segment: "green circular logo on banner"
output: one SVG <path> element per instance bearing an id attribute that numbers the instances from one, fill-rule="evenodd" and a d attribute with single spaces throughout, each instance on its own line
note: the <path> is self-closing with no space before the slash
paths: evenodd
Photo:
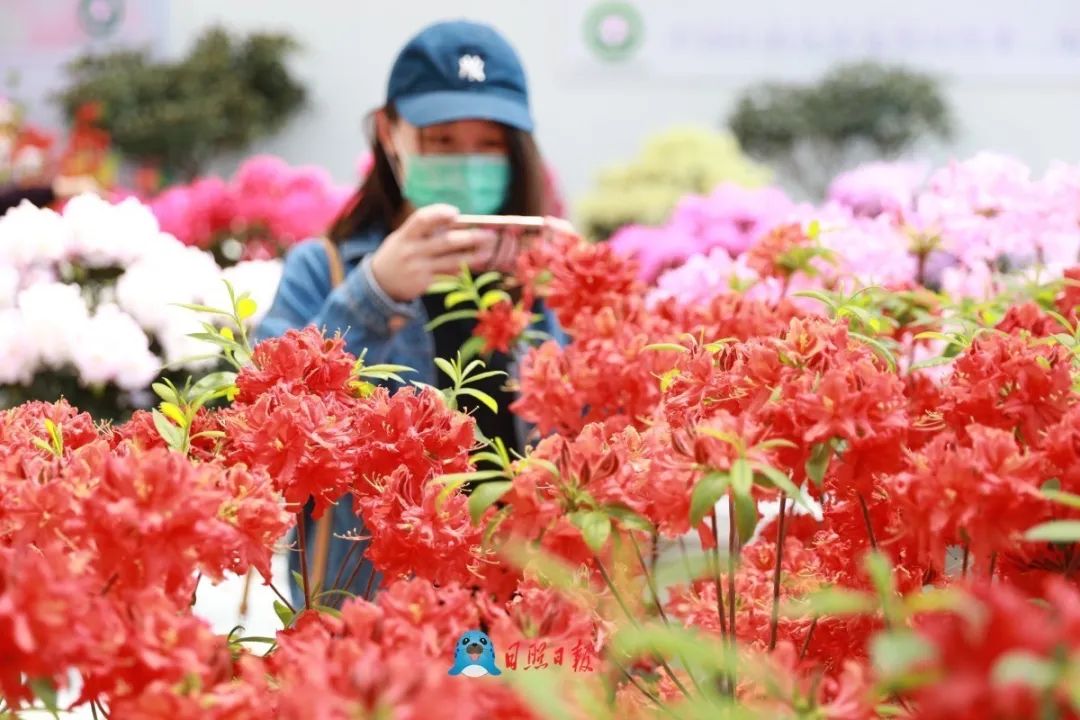
<path id="1" fill-rule="evenodd" d="M 111 36 L 122 21 L 125 13 L 124 0 L 80 0 L 78 8 L 78 20 L 84 31 L 90 36 L 98 39 Z"/>
<path id="2" fill-rule="evenodd" d="M 644 24 L 641 14 L 632 3 L 619 0 L 608 0 L 595 4 L 587 13 L 584 27 L 586 44 L 594 54 L 607 61 L 619 61 L 628 58 L 635 52 L 642 42 L 644 31 Z"/>

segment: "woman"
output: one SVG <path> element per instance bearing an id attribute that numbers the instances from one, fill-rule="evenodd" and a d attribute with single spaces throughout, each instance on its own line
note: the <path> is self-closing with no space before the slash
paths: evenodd
<path id="1" fill-rule="evenodd" d="M 315 240 L 298 245 L 286 256 L 283 276 L 275 299 L 255 336 L 260 340 L 311 324 L 342 333 L 348 350 L 371 364 L 393 363 L 413 368 L 420 382 L 443 387 L 446 379 L 435 372 L 434 357 L 452 357 L 473 332 L 471 321 L 445 323 L 428 332 L 428 320 L 445 312 L 443 298 L 425 293 L 438 275 L 457 275 L 463 263 L 478 272 L 489 268 L 496 253 L 497 238 L 491 231 L 453 227 L 458 214 L 547 215 L 544 171 L 535 141 L 524 72 L 513 48 L 491 27 L 463 21 L 431 25 L 407 43 L 392 67 L 385 106 L 373 113 L 373 169 L 329 231 L 327 241 Z M 481 407 L 470 407 L 485 438 L 501 437 L 509 448 L 521 448 L 521 432 L 507 407 L 514 398 L 494 379 L 480 388 L 498 400 L 498 414 Z M 341 564 L 353 541 L 332 539 L 326 564 L 313 572 L 327 590 L 343 568 L 341 587 L 355 594 L 368 594 L 376 579 L 366 561 L 355 574 Z M 334 535 L 362 529 L 347 497 L 333 511 Z M 510 359 L 497 353 L 487 362 L 490 369 L 510 371 Z M 305 547 L 313 549 L 321 543 L 309 515 Z M 556 325 L 545 312 L 540 329 L 556 335 Z M 294 571 L 300 566 L 296 552 L 289 559 Z M 303 597 L 294 582 L 293 597 Z M 340 284 L 333 277 L 340 268 Z"/>

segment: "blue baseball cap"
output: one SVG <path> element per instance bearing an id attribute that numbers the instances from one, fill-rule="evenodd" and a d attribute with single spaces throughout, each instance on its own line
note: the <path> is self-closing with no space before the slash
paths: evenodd
<path id="1" fill-rule="evenodd" d="M 532 131 L 534 125 L 530 111 L 525 73 L 517 54 L 507 41 L 491 26 L 467 21 L 448 21 L 429 26 L 410 40 L 395 60 L 388 83 L 387 102 L 392 103 L 403 118 L 418 127 L 466 119 L 492 120 L 524 131 Z"/>

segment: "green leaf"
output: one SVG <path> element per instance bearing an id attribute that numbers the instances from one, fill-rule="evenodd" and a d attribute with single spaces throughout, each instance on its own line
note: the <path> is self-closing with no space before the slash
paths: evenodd
<path id="1" fill-rule="evenodd" d="M 835 312 L 836 310 L 836 303 L 832 297 L 820 291 L 810 290 L 803 290 L 791 294 L 798 297 L 804 297 L 817 300 L 822 303 L 831 310 Z"/>
<path id="2" fill-rule="evenodd" d="M 175 450 L 179 450 L 183 442 L 182 431 L 174 425 L 158 410 L 154 409 L 152 413 L 153 422 L 156 428 L 169 447 Z"/>
<path id="3" fill-rule="evenodd" d="M 511 298 L 507 292 L 495 289 L 487 291 L 481 296 L 479 305 L 483 309 L 487 309 L 494 306 L 503 301 L 510 302 Z"/>
<path id="4" fill-rule="evenodd" d="M 611 533 L 611 519 L 607 514 L 600 511 L 592 511 L 585 514 L 581 521 L 581 528 L 584 540 L 594 553 L 599 553 L 607 541 Z"/>
<path id="5" fill-rule="evenodd" d="M 791 480 L 787 474 L 771 466 L 761 464 L 756 467 L 757 471 L 764 475 L 775 487 L 781 490 L 796 503 L 805 509 L 810 510 L 810 505 L 803 493 Z"/>
<path id="6" fill-rule="evenodd" d="M 159 406 L 160 411 L 181 428 L 187 427 L 188 421 L 183 411 L 174 403 L 162 401 Z"/>
<path id="7" fill-rule="evenodd" d="M 815 443 L 812 448 L 810 456 L 805 464 L 805 470 L 808 477 L 821 489 L 824 479 L 833 451 L 830 443 Z"/>
<path id="8" fill-rule="evenodd" d="M 627 529 L 651 532 L 655 529 L 652 523 L 646 518 L 628 508 L 616 505 L 605 505 L 601 509 Z"/>
<path id="9" fill-rule="evenodd" d="M 995 664 L 992 673 L 993 682 L 998 685 L 1019 684 L 1037 691 L 1043 691 L 1051 688 L 1056 684 L 1058 673 L 1053 664 L 1044 658 L 1026 651 L 1011 651 L 1000 657 Z"/>
<path id="10" fill-rule="evenodd" d="M 447 294 L 444 301 L 444 305 L 447 309 L 451 309 L 457 305 L 474 299 L 474 294 L 467 290 L 457 290 Z"/>
<path id="11" fill-rule="evenodd" d="M 743 458 L 736 458 L 732 463 L 730 471 L 730 479 L 732 487 L 736 495 L 748 495 L 753 485 L 753 472 L 750 463 Z"/>
<path id="12" fill-rule="evenodd" d="M 459 369 L 449 361 L 440 357 L 434 357 L 434 365 L 445 374 L 457 385 L 460 381 Z"/>
<path id="13" fill-rule="evenodd" d="M 468 483 L 478 483 L 490 480 L 505 479 L 505 472 L 498 470 L 484 470 L 459 473 L 446 474 L 434 478 L 431 482 L 444 485 L 436 500 L 437 505 L 441 505 L 456 490 Z"/>
<path id="14" fill-rule="evenodd" d="M 160 399 L 164 401 L 172 402 L 176 404 L 180 404 L 180 399 L 174 387 L 161 382 L 155 382 L 151 384 L 151 388 Z"/>
<path id="15" fill-rule="evenodd" d="M 483 337 L 477 336 L 472 336 L 462 344 L 459 352 L 463 360 L 468 360 L 478 355 L 483 349 L 486 341 Z"/>
<path id="16" fill-rule="evenodd" d="M 504 470 L 508 468 L 509 463 L 505 462 L 503 457 L 494 452 L 485 451 L 475 453 L 471 456 L 472 464 L 476 465 L 482 462 L 486 462 L 494 465 L 503 468 Z"/>
<path id="17" fill-rule="evenodd" d="M 925 359 L 914 363 L 910 366 L 909 370 L 914 371 L 951 364 L 956 358 L 954 357 L 942 356 L 938 356 Z"/>
<path id="18" fill-rule="evenodd" d="M 488 509 L 512 488 L 512 480 L 499 480 L 480 483 L 473 488 L 468 501 L 470 516 L 474 524 L 478 522 Z"/>
<path id="19" fill-rule="evenodd" d="M 584 676 L 569 675 L 567 670 L 554 665 L 546 669 L 528 668 L 529 671 L 508 672 L 504 673 L 505 683 L 528 704 L 530 715 L 542 720 L 575 720 L 583 716 L 576 697 L 567 692 L 567 686 L 577 685 L 580 692 Z M 585 700 L 586 695 L 582 693 L 578 696 Z"/>
<path id="20" fill-rule="evenodd" d="M 687 353 L 690 351 L 687 347 L 673 343 L 654 343 L 645 346 L 641 349 L 644 351 L 663 351 L 672 352 Z"/>
<path id="21" fill-rule="evenodd" d="M 735 494 L 734 498 L 735 512 L 735 521 L 741 542 L 747 542 L 753 537 L 759 518 L 756 502 L 751 494 Z"/>
<path id="22" fill-rule="evenodd" d="M 430 321 L 425 327 L 429 332 L 446 323 L 464 319 L 475 319 L 477 316 L 477 310 L 458 310 L 443 314 Z"/>
<path id="23" fill-rule="evenodd" d="M 977 602 L 969 595 L 962 591 L 952 588 L 946 588 L 928 587 L 919 592 L 910 593 L 903 598 L 904 607 L 909 615 L 927 612 L 954 612 L 968 618 L 973 622 L 977 621 L 978 613 L 981 609 Z"/>
<path id="24" fill-rule="evenodd" d="M 1069 543 L 1080 541 L 1080 520 L 1054 520 L 1033 527 L 1025 533 L 1025 540 L 1038 542 Z"/>
<path id="25" fill-rule="evenodd" d="M 708 426 L 698 428 L 698 434 L 717 439 L 727 443 L 742 453 L 744 444 L 741 438 L 732 433 Z"/>
<path id="26" fill-rule="evenodd" d="M 880 673 L 886 676 L 893 676 L 903 674 L 911 670 L 918 664 L 934 658 L 936 653 L 933 646 L 910 630 L 880 633 L 871 640 L 870 652 L 874 665 Z"/>
<path id="27" fill-rule="evenodd" d="M 480 275 L 473 281 L 473 285 L 477 288 L 481 288 L 485 286 L 501 279 L 502 277 L 501 273 L 494 271 L 489 271 Z"/>
<path id="28" fill-rule="evenodd" d="M 443 277 L 435 280 L 431 286 L 427 289 L 426 294 L 445 294 L 457 290 L 461 287 L 461 283 L 459 279 L 455 277 Z"/>
<path id="29" fill-rule="evenodd" d="M 463 380 L 463 384 L 467 385 L 482 381 L 491 378 L 500 376 L 509 377 L 507 372 L 499 370 L 493 370 L 466 376 Z"/>
<path id="30" fill-rule="evenodd" d="M 57 691 L 51 679 L 47 678 L 34 678 L 29 681 L 29 686 L 35 697 L 43 703 L 50 714 L 55 718 L 59 718 L 57 700 Z"/>
<path id="31" fill-rule="evenodd" d="M 171 303 L 171 305 L 181 307 L 199 313 L 220 315 L 228 317 L 232 316 L 231 312 L 221 309 L 197 304 Z"/>
<path id="32" fill-rule="evenodd" d="M 857 339 L 870 346 L 886 363 L 892 372 L 896 372 L 898 367 L 895 358 L 890 350 L 880 341 L 860 333 L 849 331 L 849 337 Z"/>
<path id="33" fill-rule="evenodd" d="M 552 462 L 546 459 L 530 456 L 522 459 L 521 464 L 522 468 L 535 467 L 540 467 L 549 473 L 551 477 L 557 479 L 561 474 L 557 466 Z"/>
<path id="34" fill-rule="evenodd" d="M 788 448 L 793 449 L 798 447 L 795 443 L 785 439 L 779 438 L 774 438 L 758 443 L 756 447 L 763 450 L 767 450 L 777 448 Z"/>
<path id="35" fill-rule="evenodd" d="M 812 593 L 804 598 L 785 604 L 783 611 L 788 617 L 809 617 L 862 615 L 874 612 L 877 606 L 877 600 L 870 594 L 838 587 L 830 587 Z"/>
<path id="36" fill-rule="evenodd" d="M 642 624 L 637 626 L 621 628 L 610 640 L 612 651 L 618 655 L 634 658 L 677 657 L 691 666 L 700 668 L 705 673 L 729 673 L 737 669 L 739 661 L 736 650 L 715 637 L 676 625 Z"/>
<path id="37" fill-rule="evenodd" d="M 891 563 L 881 552 L 876 551 L 868 554 L 865 559 L 866 568 L 875 589 L 883 602 L 890 602 L 896 594 Z"/>
<path id="38" fill-rule="evenodd" d="M 458 390 L 458 394 L 462 395 L 466 395 L 474 398 L 483 404 L 493 413 L 498 413 L 499 408 L 496 400 L 486 393 L 482 391 L 472 388 L 465 387 Z"/>
<path id="39" fill-rule="evenodd" d="M 239 344 L 234 340 L 228 339 L 218 334 L 205 332 L 201 333 L 189 333 L 188 337 L 216 345 L 225 349 L 239 349 Z"/>
<path id="40" fill-rule="evenodd" d="M 216 371 L 208 374 L 199 379 L 192 387 L 190 393 L 191 397 L 198 397 L 203 394 L 210 392 L 215 392 L 229 387 L 235 384 L 237 377 L 237 373 L 230 371 Z"/>
<path id="41" fill-rule="evenodd" d="M 1045 484 L 1041 491 L 1044 496 L 1060 504 L 1076 509 L 1080 509 L 1080 496 L 1072 493 L 1066 492 L 1051 488 L 1047 488 Z"/>
<path id="42" fill-rule="evenodd" d="M 39 449 L 51 455 L 57 455 L 55 448 L 47 441 L 41 438 L 35 436 L 31 438 L 32 444 Z"/>
<path id="43" fill-rule="evenodd" d="M 693 490 L 690 505 L 690 523 L 694 528 L 712 511 L 719 500 L 727 491 L 729 484 L 729 474 L 717 471 L 712 471 L 705 474 L 696 485 Z"/>

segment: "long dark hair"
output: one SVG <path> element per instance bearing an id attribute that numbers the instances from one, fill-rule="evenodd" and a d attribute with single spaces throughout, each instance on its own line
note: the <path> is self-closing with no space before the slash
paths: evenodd
<path id="1" fill-rule="evenodd" d="M 328 237 L 335 242 L 339 242 L 375 225 L 392 230 L 399 220 L 404 200 L 393 170 L 390 159 L 372 126 L 370 133 L 374 165 L 369 173 L 328 230 Z M 544 171 L 539 150 L 531 134 L 517 129 L 507 127 L 508 158 L 511 172 L 511 180 L 507 199 L 500 213 L 518 215 L 549 215 Z M 393 105 L 387 105 L 384 111 L 389 122 L 395 122 L 398 117 Z"/>

